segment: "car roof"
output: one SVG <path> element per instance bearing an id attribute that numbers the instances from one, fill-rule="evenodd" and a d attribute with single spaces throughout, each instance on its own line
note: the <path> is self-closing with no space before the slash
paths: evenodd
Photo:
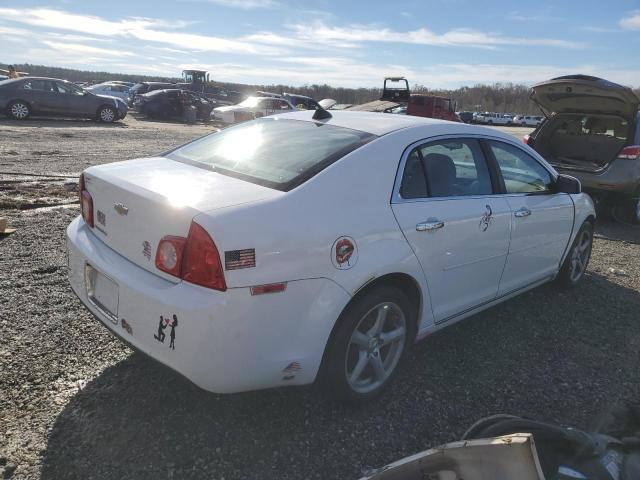
<path id="1" fill-rule="evenodd" d="M 462 123 L 430 118 L 407 115 L 396 115 L 385 113 L 353 111 L 355 112 L 330 110 L 332 117 L 318 122 L 326 124 L 362 131 L 379 136 L 403 129 L 412 128 L 424 128 L 441 131 L 443 127 L 448 127 L 451 134 L 478 134 L 514 140 L 513 136 L 494 129 Z M 310 110 L 278 114 L 276 118 L 310 121 L 317 121 L 312 118 L 316 111 Z"/>

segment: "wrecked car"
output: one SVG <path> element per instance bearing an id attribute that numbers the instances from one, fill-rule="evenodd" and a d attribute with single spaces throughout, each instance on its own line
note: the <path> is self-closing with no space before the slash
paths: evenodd
<path id="1" fill-rule="evenodd" d="M 214 101 L 188 90 L 172 89 L 167 89 L 163 90 L 156 90 L 145 94 L 137 95 L 134 104 L 138 112 L 150 118 L 162 119 L 183 117 L 187 108 L 194 105 L 197 109 L 196 118 L 202 120 L 209 120 L 210 116 L 215 104 Z"/>
<path id="2" fill-rule="evenodd" d="M 102 122 L 109 123 L 122 119 L 127 115 L 128 109 L 126 104 L 120 99 L 114 97 L 94 94 L 66 80 L 40 77 L 25 77 L 0 81 L 0 110 L 10 117 L 17 120 L 23 120 L 33 115 L 50 115 L 81 118 L 91 118 Z"/>
<path id="3" fill-rule="evenodd" d="M 539 153 L 559 171 L 567 173 L 579 179 L 584 189 L 592 195 L 597 203 L 623 204 L 635 222 L 640 222 L 640 114 L 638 110 L 640 100 L 631 89 L 596 77 L 581 75 L 573 75 L 555 78 L 532 87 L 531 99 L 541 108 L 546 118 L 536 130 L 524 138 L 525 142 Z"/>
<path id="4" fill-rule="evenodd" d="M 174 89 L 178 87 L 175 83 L 165 82 L 140 82 L 131 87 L 129 93 L 129 107 L 133 107 L 136 99 L 137 95 L 141 95 L 152 91 L 166 89 Z"/>
<path id="5" fill-rule="evenodd" d="M 253 96 L 236 105 L 225 106 L 214 108 L 211 114 L 212 119 L 228 124 L 235 123 L 289 111 L 296 110 L 295 106 L 287 100 L 283 98 L 271 97 L 257 97 Z"/>
<path id="6" fill-rule="evenodd" d="M 330 393 L 348 402 L 365 402 L 379 394 L 391 383 L 413 341 L 551 280 L 568 287 L 578 285 L 584 275 L 591 251 L 595 216 L 589 195 L 581 193 L 578 180 L 558 174 L 542 157 L 511 135 L 482 127 L 405 115 L 317 110 L 291 112 L 246 122 L 195 140 L 161 156 L 93 166 L 85 170 L 80 179 L 81 215 L 67 227 L 70 285 L 82 302 L 113 334 L 207 390 L 222 393 L 313 383 L 318 377 Z"/>

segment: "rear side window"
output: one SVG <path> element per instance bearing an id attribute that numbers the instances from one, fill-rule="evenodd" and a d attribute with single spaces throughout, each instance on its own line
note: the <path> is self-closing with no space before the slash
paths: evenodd
<path id="1" fill-rule="evenodd" d="M 420 154 L 418 149 L 414 149 L 408 157 L 406 162 L 400 189 L 400 195 L 405 199 L 426 198 L 428 194 L 425 174 Z"/>
<path id="2" fill-rule="evenodd" d="M 521 149 L 506 143 L 494 141 L 487 141 L 496 160 L 505 183 L 506 193 L 540 193 L 551 192 L 552 180 L 551 174 L 535 159 Z"/>
<path id="3" fill-rule="evenodd" d="M 330 125 L 312 122 L 271 118 L 247 122 L 204 137 L 166 154 L 168 158 L 184 162 L 275 189 L 286 191 L 302 183 L 344 156 L 377 137 L 368 133 Z"/>
<path id="4" fill-rule="evenodd" d="M 479 143 L 472 139 L 456 139 L 433 142 L 419 147 L 425 168 L 429 193 L 433 197 L 480 195 L 493 194 L 490 174 Z"/>
<path id="5" fill-rule="evenodd" d="M 43 80 L 31 80 L 23 84 L 22 88 L 26 90 L 39 91 L 52 91 L 51 82 Z"/>

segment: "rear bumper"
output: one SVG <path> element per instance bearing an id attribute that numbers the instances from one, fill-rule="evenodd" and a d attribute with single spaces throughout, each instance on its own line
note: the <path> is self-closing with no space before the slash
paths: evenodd
<path id="1" fill-rule="evenodd" d="M 229 393 L 280 386 L 308 384 L 314 381 L 319 368 L 326 343 L 334 323 L 349 299 L 348 293 L 329 279 L 313 279 L 289 282 L 285 291 L 281 293 L 251 296 L 249 288 L 232 288 L 223 293 L 183 282 L 172 283 L 149 272 L 127 260 L 101 242 L 81 219 L 77 218 L 67 228 L 67 240 L 69 255 L 69 279 L 72 289 L 88 310 L 114 334 L 133 347 L 178 372 L 203 389 L 218 393 Z M 87 263 L 118 285 L 117 311 L 114 320 L 88 298 L 84 276 Z M 174 348 L 170 347 L 172 327 L 159 328 L 160 316 L 171 322 L 174 314 L 178 320 L 174 333 Z M 159 341 L 164 333 L 164 342 Z"/>
<path id="2" fill-rule="evenodd" d="M 640 160 L 615 159 L 604 172 L 592 173 L 571 169 L 564 168 L 558 165 L 553 166 L 558 172 L 567 174 L 575 177 L 579 179 L 584 189 L 587 190 L 612 193 L 632 196 L 640 193 Z"/>

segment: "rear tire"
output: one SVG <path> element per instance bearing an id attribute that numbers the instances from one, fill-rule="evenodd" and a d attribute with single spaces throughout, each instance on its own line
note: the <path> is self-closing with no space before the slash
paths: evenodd
<path id="1" fill-rule="evenodd" d="M 579 284 L 583 277 L 586 271 L 591 254 L 593 242 L 593 224 L 589 221 L 585 221 L 578 232 L 561 268 L 560 272 L 556 280 L 562 286 L 566 288 L 572 288 Z"/>
<path id="2" fill-rule="evenodd" d="M 28 103 L 21 100 L 15 100 L 10 103 L 7 107 L 7 115 L 14 119 L 19 120 L 24 120 L 28 118 L 31 114 L 31 108 Z"/>
<path id="3" fill-rule="evenodd" d="M 114 107 L 108 106 L 102 106 L 98 111 L 98 120 L 104 123 L 110 123 L 114 122 L 117 118 L 117 113 Z"/>
<path id="4" fill-rule="evenodd" d="M 381 285 L 372 289 L 353 301 L 343 312 L 338 320 L 338 324 L 327 349 L 323 374 L 326 388 L 333 397 L 341 401 L 353 404 L 361 404 L 369 401 L 377 396 L 390 384 L 415 337 L 416 331 L 416 308 L 405 294 L 397 287 Z"/>

